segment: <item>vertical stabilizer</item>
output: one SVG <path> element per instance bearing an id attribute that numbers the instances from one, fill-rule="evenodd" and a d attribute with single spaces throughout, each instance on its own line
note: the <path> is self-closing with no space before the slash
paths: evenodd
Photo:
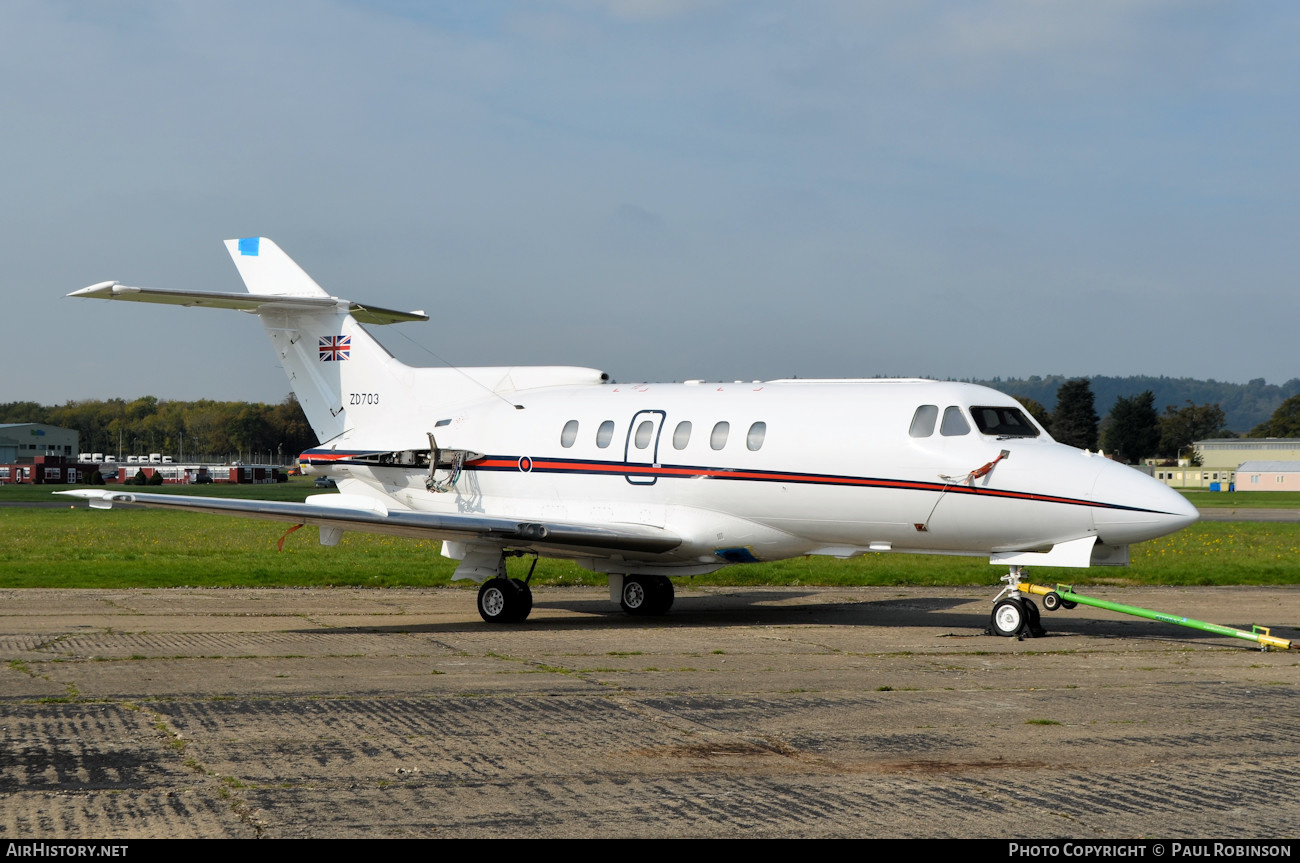
<path id="1" fill-rule="evenodd" d="M 327 293 L 272 241 L 266 238 L 254 237 L 224 241 L 226 246 L 249 292 L 254 294 L 288 296 L 317 297 L 328 297 Z"/>
<path id="2" fill-rule="evenodd" d="M 348 403 L 365 405 L 371 410 L 362 412 L 367 419 L 378 419 L 377 405 L 365 403 L 367 398 L 374 400 L 383 381 L 398 379 L 407 368 L 392 357 L 352 316 L 351 304 L 340 299 L 333 307 L 306 308 L 294 303 L 265 304 L 257 312 L 289 379 L 291 387 L 321 443 L 329 440 L 356 426 L 362 417 L 349 418 Z M 291 298 L 331 298 L 327 293 L 273 242 L 266 238 L 243 238 L 224 242 L 250 294 Z"/>

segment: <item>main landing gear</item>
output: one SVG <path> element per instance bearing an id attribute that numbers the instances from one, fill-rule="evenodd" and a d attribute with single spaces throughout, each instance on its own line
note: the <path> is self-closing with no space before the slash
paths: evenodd
<path id="1" fill-rule="evenodd" d="M 990 625 L 986 632 L 990 634 L 1021 639 L 1025 637 L 1042 637 L 1047 634 L 1041 625 L 1039 611 L 1036 604 L 1019 590 L 1023 568 L 1013 564 L 1008 575 L 1001 579 L 1008 584 L 994 600 L 994 606 L 990 619 Z"/>
<path id="2" fill-rule="evenodd" d="M 667 576 L 648 575 L 624 575 L 620 599 L 620 604 L 624 611 L 632 615 L 663 615 L 672 607 L 675 596 L 674 586 Z"/>
<path id="3" fill-rule="evenodd" d="M 499 575 L 482 582 L 478 590 L 477 605 L 481 617 L 488 623 L 518 623 L 527 619 L 533 607 L 533 599 L 529 583 L 537 561 L 535 557 L 526 578 L 522 580 L 506 577 L 503 556 L 499 564 Z"/>
<path id="4" fill-rule="evenodd" d="M 523 580 L 498 576 L 483 582 L 479 588 L 477 603 L 479 612 L 484 621 L 491 623 L 516 623 L 524 621 L 532 610 L 533 600 L 530 587 Z"/>
<path id="5" fill-rule="evenodd" d="M 520 623 L 527 619 L 533 609 L 533 598 L 529 583 L 537 562 L 535 556 L 526 577 L 522 579 L 508 577 L 505 564 L 506 557 L 523 556 L 528 552 L 494 549 L 472 549 L 463 558 L 456 577 L 481 579 L 477 597 L 477 608 L 484 622 L 504 624 Z M 625 612 L 632 615 L 664 615 L 672 607 L 675 597 L 674 586 L 667 576 L 642 574 L 610 574 L 611 599 L 617 601 Z"/>

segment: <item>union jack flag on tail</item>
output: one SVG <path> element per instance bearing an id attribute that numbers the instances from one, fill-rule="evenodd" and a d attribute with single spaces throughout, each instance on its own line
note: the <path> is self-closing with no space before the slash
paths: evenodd
<path id="1" fill-rule="evenodd" d="M 340 336 L 323 336 L 319 338 L 319 358 L 321 362 L 336 362 L 349 360 L 351 336 L 338 335 Z"/>

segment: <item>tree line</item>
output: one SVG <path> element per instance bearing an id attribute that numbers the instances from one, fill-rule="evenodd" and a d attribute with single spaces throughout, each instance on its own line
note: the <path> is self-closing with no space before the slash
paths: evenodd
<path id="1" fill-rule="evenodd" d="M 0 403 L 0 423 L 41 423 L 79 430 L 81 450 L 123 456 L 159 452 L 186 461 L 290 460 L 318 442 L 294 395 L 277 404 L 210 401 L 165 401 L 149 395 L 129 401 L 120 398 L 68 402 L 60 406 L 43 406 L 33 402 Z M 1101 449 L 1131 464 L 1148 458 L 1177 459 L 1197 439 L 1238 437 L 1228 428 L 1225 410 L 1217 403 L 1167 405 L 1162 414 L 1156 409 L 1157 397 L 1151 389 L 1117 397 L 1105 418 L 1098 418 L 1091 380 L 1079 378 L 1065 381 L 1057 387 L 1052 412 L 1036 397 L 1019 392 L 1012 394 L 1060 442 L 1086 449 Z M 1248 437 L 1300 437 L 1300 397 L 1297 393 L 1281 403 L 1269 419 L 1253 427 Z"/>
<path id="2" fill-rule="evenodd" d="M 159 452 L 184 461 L 291 460 L 318 442 L 296 398 L 291 395 L 278 404 L 210 401 L 166 401 L 147 395 L 130 401 L 118 399 L 74 401 L 60 406 L 43 406 L 33 402 L 0 403 L 0 423 L 41 423 L 78 430 L 80 451 L 122 456 Z"/>
<path id="3" fill-rule="evenodd" d="M 1218 405 L 1226 415 L 1225 426 L 1243 434 L 1268 420 L 1285 400 L 1300 394 L 1300 379 L 1291 379 L 1280 385 L 1270 384 L 1260 377 L 1245 384 L 1196 379 L 1159 376 L 1086 376 L 1099 406 L 1112 406 L 1117 399 L 1148 391 L 1153 392 L 1157 409 L 1163 411 L 1165 405 L 1208 404 Z M 1055 409 L 1056 392 L 1071 378 L 1061 375 L 1035 376 L 1023 378 L 999 378 L 969 381 L 990 387 L 1011 395 L 1023 396 L 1040 402 L 1050 411 Z"/>
<path id="4" fill-rule="evenodd" d="M 1123 462 L 1136 463 L 1148 458 L 1173 459 L 1196 456 L 1189 449 L 1194 441 L 1216 438 L 1236 438 L 1238 434 L 1226 427 L 1226 413 L 1219 404 L 1197 404 L 1188 399 L 1183 406 L 1166 405 L 1163 414 L 1156 410 L 1156 395 L 1150 390 L 1127 396 L 1118 396 L 1104 420 L 1098 417 L 1089 379 L 1079 378 L 1063 382 L 1057 390 L 1055 409 L 1050 413 L 1034 398 L 1017 394 L 1016 398 L 1059 442 L 1085 449 L 1101 449 Z M 1300 395 L 1293 395 L 1276 408 L 1271 418 L 1257 425 L 1249 432 L 1248 437 L 1300 437 Z"/>

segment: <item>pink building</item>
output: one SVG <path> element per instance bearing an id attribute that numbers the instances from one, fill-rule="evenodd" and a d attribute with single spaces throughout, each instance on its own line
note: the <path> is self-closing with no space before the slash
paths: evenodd
<path id="1" fill-rule="evenodd" d="M 1235 481 L 1237 490 L 1244 491 L 1300 491 L 1300 461 L 1248 461 L 1241 464 L 1236 471 Z"/>

